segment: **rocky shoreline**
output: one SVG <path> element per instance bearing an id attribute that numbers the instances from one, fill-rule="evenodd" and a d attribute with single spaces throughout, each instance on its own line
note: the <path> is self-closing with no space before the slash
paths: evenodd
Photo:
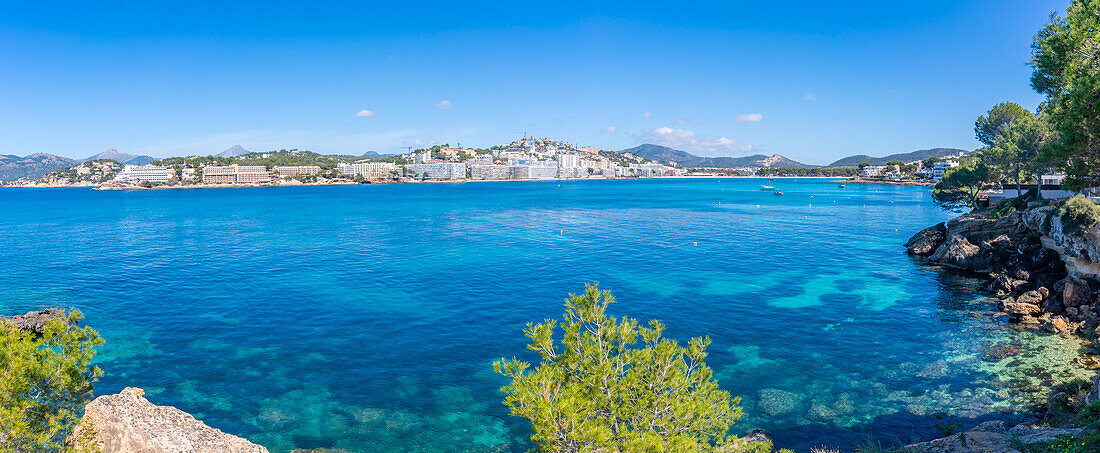
<path id="1" fill-rule="evenodd" d="M 1012 212 L 997 218 L 990 209 L 977 210 L 920 231 L 904 244 L 909 254 L 930 264 L 988 277 L 989 292 L 994 296 L 988 301 L 1017 328 L 1044 331 L 1053 335 L 1073 335 L 1085 338 L 1094 338 L 1100 326 L 1100 248 L 1100 232 L 1095 224 L 1079 230 L 1067 227 L 1053 206 L 1046 205 Z M 1001 422 L 987 422 L 967 431 L 935 440 L 907 446 L 907 451 L 926 452 L 1017 452 L 1017 445 L 1049 442 L 1061 437 L 1082 437 L 1088 430 L 1038 426 L 1027 424 L 1010 427 Z M 1100 359 L 1083 351 L 1075 362 L 1083 368 L 1100 370 Z M 1093 379 L 1089 394 L 1080 402 L 1080 406 L 1100 399 L 1100 375 Z M 1066 397 L 1056 388 L 1048 398 L 1044 417 L 1051 417 L 1053 401 Z"/>
<path id="2" fill-rule="evenodd" d="M 1070 232 L 1055 215 L 1053 206 L 1043 206 L 1010 213 L 1000 218 L 991 218 L 988 210 L 976 211 L 920 231 L 905 244 L 909 254 L 925 258 L 928 263 L 989 276 L 989 291 L 997 297 L 992 301 L 1013 322 L 1041 328 L 1053 333 L 1082 334 L 1093 332 L 1100 323 L 1100 286 L 1097 282 L 1100 257 L 1100 231 L 1094 226 L 1082 232 Z"/>

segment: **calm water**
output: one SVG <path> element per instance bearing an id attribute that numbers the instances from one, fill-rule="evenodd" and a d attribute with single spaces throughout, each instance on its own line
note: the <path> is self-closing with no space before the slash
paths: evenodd
<path id="1" fill-rule="evenodd" d="M 1013 331 L 989 318 L 978 282 L 926 268 L 907 257 L 900 246 L 914 231 L 952 216 L 933 206 L 925 188 L 861 185 L 840 189 L 824 180 L 776 180 L 785 197 L 757 190 L 762 181 L 724 179 L 433 184 L 107 192 L 78 189 L 0 189 L 0 312 L 11 313 L 48 306 L 76 306 L 107 339 L 99 363 L 107 371 L 96 393 L 113 393 L 125 386 L 143 387 L 153 402 L 178 406 L 214 426 L 277 450 L 329 447 L 361 451 L 522 451 L 529 447 L 526 423 L 507 415 L 497 390 L 504 382 L 491 372 L 491 361 L 501 356 L 530 357 L 521 331 L 526 322 L 561 316 L 563 298 L 595 280 L 618 297 L 615 314 L 665 320 L 671 337 L 712 336 L 710 363 L 724 388 L 742 397 L 746 415 L 737 429 L 765 428 L 781 445 L 805 451 L 816 445 L 852 446 L 869 436 L 905 442 L 933 434 L 931 414 L 943 411 L 964 420 L 1005 407 L 1045 382 L 1070 376 L 1073 342 Z M 988 353 L 1011 340 L 1024 354 L 999 360 Z"/>

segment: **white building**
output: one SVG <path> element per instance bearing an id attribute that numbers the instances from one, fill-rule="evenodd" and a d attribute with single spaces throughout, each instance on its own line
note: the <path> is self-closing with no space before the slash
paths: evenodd
<path id="1" fill-rule="evenodd" d="M 413 174 L 413 177 L 431 179 L 465 179 L 467 176 L 467 167 L 465 163 L 418 163 L 406 165 L 406 169 Z"/>
<path id="2" fill-rule="evenodd" d="M 232 164 L 228 166 L 207 166 L 202 169 L 202 180 L 204 184 L 244 184 L 270 182 L 270 175 L 265 166 L 243 166 L 236 164 Z"/>
<path id="3" fill-rule="evenodd" d="M 281 176 L 288 177 L 293 177 L 307 175 L 319 175 L 322 169 L 318 166 L 276 166 L 272 169 Z"/>
<path id="4" fill-rule="evenodd" d="M 337 165 L 337 171 L 343 174 L 363 176 L 365 178 L 384 178 L 393 175 L 393 173 L 398 171 L 397 165 L 391 162 L 361 162 L 352 164 L 342 163 Z"/>
<path id="5" fill-rule="evenodd" d="M 665 166 L 660 164 L 641 164 L 631 163 L 630 168 L 635 176 L 644 177 L 653 177 L 664 176 L 665 172 Z"/>
<path id="6" fill-rule="evenodd" d="M 885 170 L 885 166 L 875 166 L 871 165 L 863 168 L 861 172 L 861 176 L 866 178 L 875 177 L 881 176 L 884 170 Z"/>
<path id="7" fill-rule="evenodd" d="M 556 159 L 558 166 L 564 169 L 567 168 L 571 169 L 580 166 L 580 156 L 576 154 L 567 154 L 564 153 L 556 155 Z"/>
<path id="8" fill-rule="evenodd" d="M 155 165 L 125 165 L 122 171 L 117 174 L 114 179 L 121 181 L 133 181 L 166 182 L 170 178 L 168 167 Z"/>
<path id="9" fill-rule="evenodd" d="M 952 160 L 945 161 L 939 162 L 934 163 L 932 171 L 932 181 L 939 181 L 943 176 L 946 171 L 951 168 L 958 167 L 959 165 L 958 161 Z"/>
<path id="10" fill-rule="evenodd" d="M 519 165 L 515 166 L 515 179 L 554 179 L 558 174 L 558 167 L 555 162 L 553 165 Z"/>
<path id="11" fill-rule="evenodd" d="M 515 167 L 504 165 L 491 165 L 474 165 L 470 166 L 470 178 L 477 180 L 502 180 L 513 179 L 515 176 Z"/>

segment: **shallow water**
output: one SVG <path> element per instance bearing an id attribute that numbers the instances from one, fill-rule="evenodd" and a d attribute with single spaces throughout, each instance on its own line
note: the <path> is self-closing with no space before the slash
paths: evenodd
<path id="1" fill-rule="evenodd" d="M 78 189 L 0 189 L 0 312 L 9 313 L 49 306 L 76 306 L 107 339 L 98 362 L 107 371 L 96 393 L 113 393 L 125 386 L 143 387 L 153 402 L 178 406 L 216 427 L 277 450 L 329 447 L 361 451 L 525 451 L 527 424 L 506 414 L 497 389 L 505 382 L 491 372 L 491 361 L 502 356 L 529 357 L 521 330 L 527 322 L 560 317 L 565 294 L 595 280 L 618 297 L 613 314 L 665 321 L 670 337 L 711 336 L 710 362 L 724 389 L 742 397 L 746 415 L 736 429 L 764 428 L 783 446 L 805 451 L 816 444 L 849 447 L 873 436 L 886 442 L 906 442 L 934 435 L 932 414 L 945 412 L 963 422 L 1037 398 L 1045 384 L 1086 374 L 1073 364 L 1076 341 L 1014 330 L 993 317 L 979 281 L 932 269 L 906 256 L 900 245 L 915 231 L 952 216 L 934 205 L 923 187 L 852 185 L 843 190 L 820 179 L 776 180 L 783 198 L 758 190 L 761 179 L 704 179 L 429 184 L 107 192 Z M 993 353 L 1011 342 L 1021 354 L 1000 358 Z"/>

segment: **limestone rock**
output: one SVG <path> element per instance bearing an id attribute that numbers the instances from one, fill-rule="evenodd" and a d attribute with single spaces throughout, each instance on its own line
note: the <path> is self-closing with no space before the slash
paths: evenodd
<path id="1" fill-rule="evenodd" d="M 44 333 L 46 325 L 52 321 L 57 320 L 66 321 L 65 311 L 57 308 L 49 308 L 41 311 L 32 311 L 23 315 L 7 317 L 0 317 L 0 322 L 6 322 L 10 323 L 19 329 L 30 331 L 40 334 Z"/>
<path id="2" fill-rule="evenodd" d="M 904 244 L 909 254 L 923 256 L 931 255 L 946 239 L 947 228 L 942 222 L 931 227 L 926 228 L 917 233 Z"/>
<path id="3" fill-rule="evenodd" d="M 924 453 L 1021 453 L 1013 446 L 1022 443 L 1026 445 L 1048 442 L 1053 440 L 1058 436 L 1080 437 L 1087 433 L 1086 429 L 1078 428 L 1049 428 L 1020 425 L 1007 429 L 1002 421 L 984 422 L 967 432 L 925 442 L 908 445 L 904 451 Z"/>
<path id="4" fill-rule="evenodd" d="M 1026 285 L 1027 281 L 1016 279 L 1005 274 L 1000 274 L 992 281 L 991 288 L 995 294 L 1002 295 L 1012 294 L 1019 288 Z"/>
<path id="5" fill-rule="evenodd" d="M 1068 321 L 1063 316 L 1053 316 L 1045 320 L 1042 327 L 1049 332 L 1054 333 L 1063 333 L 1069 331 L 1070 325 Z"/>
<path id="6" fill-rule="evenodd" d="M 1085 281 L 1074 277 L 1068 277 L 1060 282 L 1063 288 L 1062 293 L 1062 300 L 1064 305 L 1068 307 L 1076 307 L 1082 305 L 1088 304 L 1091 293 L 1089 286 Z"/>
<path id="7" fill-rule="evenodd" d="M 980 247 L 976 246 L 963 237 L 959 236 L 950 236 L 928 259 L 933 262 L 958 268 L 970 270 L 977 272 L 987 272 L 991 271 L 991 266 L 988 259 L 983 259 Z"/>
<path id="8" fill-rule="evenodd" d="M 1041 294 L 1037 291 L 1029 291 L 1016 298 L 1016 302 L 1038 306 L 1042 302 L 1043 298 Z"/>
<path id="9" fill-rule="evenodd" d="M 998 308 L 1002 311 L 1015 316 L 1035 316 L 1042 312 L 1041 308 L 1037 305 L 1032 303 L 1024 302 L 1009 297 L 999 301 Z"/>
<path id="10" fill-rule="evenodd" d="M 266 448 L 208 426 L 183 411 L 171 406 L 156 406 L 144 398 L 144 390 L 128 387 L 118 394 L 97 397 L 85 407 L 85 415 L 73 434 L 73 439 L 80 439 L 90 435 L 90 441 L 102 453 L 180 453 L 193 452 L 216 453 L 268 453 Z"/>

